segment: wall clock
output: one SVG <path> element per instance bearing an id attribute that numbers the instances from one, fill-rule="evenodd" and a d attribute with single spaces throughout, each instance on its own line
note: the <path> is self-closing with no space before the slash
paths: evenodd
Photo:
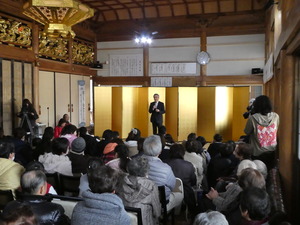
<path id="1" fill-rule="evenodd" d="M 198 63 L 201 65 L 205 65 L 209 63 L 210 59 L 210 57 L 208 53 L 204 51 L 202 51 L 197 54 L 197 58 L 196 58 Z"/>

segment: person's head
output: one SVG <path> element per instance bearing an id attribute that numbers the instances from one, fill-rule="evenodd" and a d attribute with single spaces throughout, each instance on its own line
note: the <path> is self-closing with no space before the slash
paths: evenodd
<path id="1" fill-rule="evenodd" d="M 263 176 L 258 170 L 251 168 L 248 168 L 244 169 L 239 177 L 238 182 L 239 186 L 243 189 L 245 189 L 249 187 L 256 187 L 265 189 L 266 182 Z"/>
<path id="2" fill-rule="evenodd" d="M 47 190 L 46 175 L 40 170 L 30 170 L 32 171 L 27 171 L 22 174 L 21 179 L 21 185 L 22 191 L 24 194 L 37 195 L 45 195 Z"/>
<path id="3" fill-rule="evenodd" d="M 4 136 L 4 131 L 3 127 L 0 127 L 0 138 L 1 140 Z"/>
<path id="4" fill-rule="evenodd" d="M 126 140 L 127 141 L 133 140 L 136 141 L 140 138 L 141 134 L 140 130 L 137 128 L 132 128 L 130 132 L 129 131 L 128 136 Z"/>
<path id="5" fill-rule="evenodd" d="M 113 133 L 113 131 L 109 129 L 107 129 L 103 132 L 102 137 L 103 139 L 107 141 L 111 141 Z"/>
<path id="6" fill-rule="evenodd" d="M 23 99 L 22 106 L 24 107 L 28 107 L 32 105 L 29 99 Z"/>
<path id="7" fill-rule="evenodd" d="M 65 119 L 61 118 L 58 123 L 59 128 L 60 127 L 64 127 L 66 125 L 67 121 Z"/>
<path id="8" fill-rule="evenodd" d="M 169 152 L 171 160 L 172 159 L 182 159 L 184 158 L 185 150 L 184 146 L 181 144 L 173 144 L 170 148 Z"/>
<path id="9" fill-rule="evenodd" d="M 253 160 L 253 161 L 256 165 L 257 166 L 257 170 L 263 175 L 265 179 L 267 179 L 268 171 L 266 166 L 265 163 L 260 160 Z"/>
<path id="10" fill-rule="evenodd" d="M 61 133 L 61 135 L 72 134 L 77 135 L 77 127 L 75 125 L 69 124 L 67 125 L 65 125 L 62 130 Z"/>
<path id="11" fill-rule="evenodd" d="M 109 167 L 104 165 L 96 168 L 93 170 L 89 170 L 88 175 L 89 186 L 92 192 L 95 193 L 101 194 L 102 193 L 114 193 L 115 191 L 118 180 L 118 172 L 115 170 Z"/>
<path id="12" fill-rule="evenodd" d="M 34 214 L 31 206 L 26 204 L 22 204 L 11 210 L 7 211 L 1 215 L 1 220 L 7 225 L 37 225 L 39 224 L 37 219 Z M 1 222 L 0 220 L 0 224 L 2 224 Z"/>
<path id="13" fill-rule="evenodd" d="M 200 142 L 196 140 L 191 140 L 193 141 L 187 141 L 186 144 L 186 148 L 187 152 L 192 153 L 192 152 L 196 152 L 196 153 L 200 150 L 198 149 L 202 149 L 202 146 Z"/>
<path id="14" fill-rule="evenodd" d="M 88 163 L 88 167 L 87 171 L 90 172 L 104 165 L 104 163 L 101 158 L 97 157 L 90 157 Z"/>
<path id="15" fill-rule="evenodd" d="M 54 140 L 53 138 L 52 145 L 52 153 L 58 155 L 66 154 L 68 150 L 69 143 L 68 139 L 64 138 L 55 138 Z"/>
<path id="16" fill-rule="evenodd" d="M 195 218 L 193 225 L 228 225 L 228 223 L 224 215 L 221 213 L 217 211 L 209 211 L 211 212 L 206 212 L 198 214 Z"/>
<path id="17" fill-rule="evenodd" d="M 116 139 L 120 138 L 120 135 L 118 131 L 112 131 L 112 139 Z"/>
<path id="18" fill-rule="evenodd" d="M 234 148 L 234 146 L 233 145 L 228 143 L 225 143 L 221 145 L 220 146 L 219 148 L 221 156 L 226 158 L 227 157 L 228 157 L 233 154 Z"/>
<path id="19" fill-rule="evenodd" d="M 128 162 L 127 167 L 127 171 L 130 175 L 140 177 L 146 177 L 148 173 L 149 168 L 148 159 L 144 157 L 136 157 L 134 158 Z"/>
<path id="20" fill-rule="evenodd" d="M 239 164 L 237 170 L 237 176 L 240 176 L 243 170 L 247 168 L 250 168 L 257 169 L 256 165 L 253 161 L 246 159 L 244 160 L 242 160 Z"/>
<path id="21" fill-rule="evenodd" d="M 255 187 L 250 187 L 246 189 L 241 193 L 240 204 L 240 208 L 242 216 L 247 220 L 254 221 L 259 221 L 265 219 L 269 214 L 271 210 L 270 207 L 270 200 L 268 195 L 266 191 L 263 189 Z"/>
<path id="22" fill-rule="evenodd" d="M 155 93 L 153 96 L 155 102 L 158 102 L 159 100 L 159 94 Z"/>
<path id="23" fill-rule="evenodd" d="M 251 159 L 251 157 L 253 153 L 253 148 L 250 144 L 244 143 L 239 143 L 236 147 L 234 151 L 234 153 L 235 157 L 241 160 L 246 159 Z"/>
<path id="24" fill-rule="evenodd" d="M 144 142 L 143 146 L 144 152 L 145 155 L 152 156 L 157 156 L 161 153 L 162 149 L 162 144 L 160 136 L 154 135 L 150 135 L 152 136 L 147 137 Z"/>
<path id="25" fill-rule="evenodd" d="M 81 137 L 77 137 L 79 138 L 74 139 L 71 145 L 71 149 L 70 151 L 71 153 L 80 155 L 84 154 L 84 151 L 86 147 L 86 143 L 85 140 Z"/>
<path id="26" fill-rule="evenodd" d="M 54 129 L 51 127 L 46 127 L 44 131 L 44 133 L 42 139 L 43 140 L 47 140 L 49 141 L 53 139 L 54 135 Z"/>
<path id="27" fill-rule="evenodd" d="M 256 97 L 255 101 L 253 103 L 254 111 L 255 113 L 259 113 L 263 115 L 267 115 L 268 113 L 272 112 L 272 105 L 270 100 L 269 97 L 268 97 L 264 95 L 259 95 L 261 96 Z"/>
<path id="28" fill-rule="evenodd" d="M 14 160 L 15 154 L 15 149 L 14 144 L 5 140 L 0 140 L 0 158 L 2 158 Z"/>
<path id="29" fill-rule="evenodd" d="M 171 134 L 167 134 L 165 135 L 165 139 L 166 145 L 167 143 L 170 144 L 174 144 L 175 143 Z"/>
<path id="30" fill-rule="evenodd" d="M 33 161 L 27 164 L 25 169 L 27 170 L 25 171 L 39 170 L 45 173 L 45 170 L 43 164 L 38 161 Z"/>
<path id="31" fill-rule="evenodd" d="M 192 141 L 196 140 L 196 137 L 197 139 L 196 133 L 190 133 L 187 138 L 187 141 Z"/>
<path id="32" fill-rule="evenodd" d="M 146 138 L 140 138 L 137 142 L 137 148 L 138 152 L 143 152 L 143 146 L 145 139 Z"/>
<path id="33" fill-rule="evenodd" d="M 64 120 L 68 122 L 70 118 L 68 114 L 64 114 L 63 117 Z"/>
<path id="34" fill-rule="evenodd" d="M 87 128 L 85 127 L 80 127 L 78 130 L 79 136 L 82 137 L 86 135 L 87 135 Z"/>
<path id="35" fill-rule="evenodd" d="M 233 152 L 235 150 L 236 146 L 236 145 L 235 141 L 231 140 L 227 141 L 226 144 L 228 144 L 232 146 L 233 148 Z"/>
<path id="36" fill-rule="evenodd" d="M 207 143 L 206 139 L 202 136 L 199 136 L 195 139 L 201 142 L 202 146 L 203 146 Z"/>
<path id="37" fill-rule="evenodd" d="M 21 128 L 22 127 L 18 127 L 16 128 L 15 128 L 13 133 L 14 137 L 20 140 L 24 138 L 26 134 L 26 133 L 25 129 Z"/>
<path id="38" fill-rule="evenodd" d="M 164 126 L 160 126 L 158 129 L 158 133 L 161 135 L 165 135 L 166 133 L 166 127 Z"/>
<path id="39" fill-rule="evenodd" d="M 37 148 L 36 147 L 43 141 L 41 140 L 43 139 L 36 137 L 32 139 L 32 143 L 30 144 L 32 144 L 32 148 L 33 150 Z"/>
<path id="40" fill-rule="evenodd" d="M 116 159 L 117 158 L 120 158 L 120 162 L 119 165 L 120 169 L 124 171 L 125 173 L 126 171 L 126 169 L 128 161 L 130 161 L 129 156 L 129 150 L 127 146 L 125 145 L 117 145 L 114 150 L 115 154 Z"/>
<path id="41" fill-rule="evenodd" d="M 216 142 L 222 142 L 223 140 L 223 138 L 221 134 L 215 134 L 213 138 L 213 141 Z"/>

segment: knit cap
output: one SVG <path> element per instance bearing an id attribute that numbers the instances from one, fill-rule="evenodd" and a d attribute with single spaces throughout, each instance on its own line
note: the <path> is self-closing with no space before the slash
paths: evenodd
<path id="1" fill-rule="evenodd" d="M 82 137 L 79 137 L 75 139 L 74 140 L 71 145 L 71 151 L 75 153 L 79 153 L 83 152 L 86 146 L 86 142 L 85 141 Z"/>

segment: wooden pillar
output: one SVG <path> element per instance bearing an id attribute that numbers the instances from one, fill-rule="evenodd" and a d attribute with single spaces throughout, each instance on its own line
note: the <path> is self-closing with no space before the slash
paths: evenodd
<path id="1" fill-rule="evenodd" d="M 281 59 L 281 67 L 279 75 L 281 82 L 278 82 L 277 85 L 282 84 L 276 89 L 281 89 L 279 99 L 276 104 L 280 106 L 279 114 L 280 118 L 279 135 L 278 133 L 279 145 L 279 168 L 282 178 L 284 186 L 284 196 L 285 204 L 287 212 L 291 212 L 292 208 L 293 196 L 294 198 L 293 189 L 293 181 L 297 180 L 293 176 L 293 166 L 292 162 L 296 155 L 295 151 L 296 147 L 294 144 L 293 140 L 296 133 L 296 123 L 293 115 L 295 107 L 294 101 L 295 73 L 295 64 L 294 57 L 286 55 L 286 51 L 281 51 L 280 57 Z"/>
<path id="2" fill-rule="evenodd" d="M 207 65 L 200 65 L 200 74 L 201 80 L 200 85 L 202 86 L 206 86 L 206 81 L 207 69 Z M 201 51 L 205 51 L 206 53 L 207 49 L 207 37 L 205 29 L 202 29 L 201 36 Z"/>

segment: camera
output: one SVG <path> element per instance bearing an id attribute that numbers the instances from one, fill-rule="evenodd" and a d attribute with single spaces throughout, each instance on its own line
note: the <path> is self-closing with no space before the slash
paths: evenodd
<path id="1" fill-rule="evenodd" d="M 253 104 L 255 100 L 256 99 L 251 99 L 249 102 L 249 106 L 247 106 L 247 112 L 243 113 L 243 115 L 244 119 L 248 119 L 249 115 L 251 115 L 255 113 L 254 111 L 254 107 Z"/>

